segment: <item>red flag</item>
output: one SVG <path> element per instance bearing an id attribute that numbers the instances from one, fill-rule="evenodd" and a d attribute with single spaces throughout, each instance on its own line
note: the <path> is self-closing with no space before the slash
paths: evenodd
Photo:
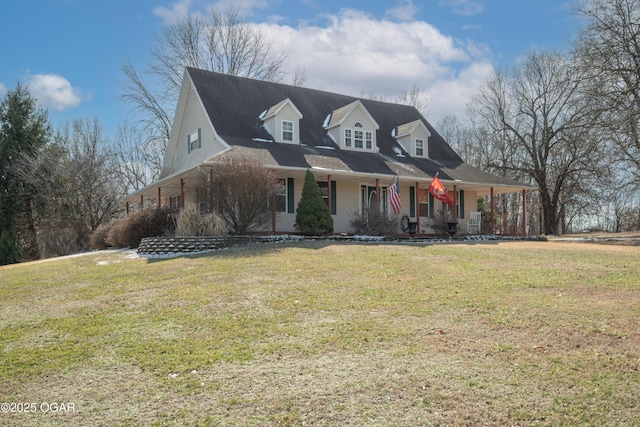
<path id="1" fill-rule="evenodd" d="M 437 173 L 433 179 L 428 189 L 433 196 L 435 198 L 449 205 L 453 205 L 454 201 L 449 195 L 446 189 L 439 179 Z"/>
<path id="2" fill-rule="evenodd" d="M 396 175 L 396 179 L 393 185 L 389 187 L 389 196 L 392 207 L 396 215 L 400 213 L 401 209 L 401 204 L 399 187 L 398 182 L 398 178 Z"/>

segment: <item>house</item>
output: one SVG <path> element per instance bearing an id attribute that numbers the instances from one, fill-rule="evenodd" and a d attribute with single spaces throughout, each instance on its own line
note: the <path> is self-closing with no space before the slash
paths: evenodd
<path id="1" fill-rule="evenodd" d="M 333 217 L 335 233 L 349 233 L 352 216 L 378 200 L 380 208 L 386 215 L 395 215 L 389 204 L 388 188 L 398 179 L 402 207 L 398 219 L 405 214 L 418 223 L 418 233 L 430 234 L 429 219 L 443 204 L 428 193 L 428 188 L 436 173 L 455 202 L 450 211 L 462 230 L 467 230 L 471 213 L 477 210 L 476 201 L 479 196 L 522 191 L 524 219 L 524 196 L 532 187 L 482 171 L 465 163 L 415 107 L 359 98 L 317 90 L 186 68 L 162 172 L 158 182 L 126 197 L 127 211 L 146 204 L 165 205 L 179 208 L 198 201 L 198 187 L 202 185 L 201 174 L 204 165 L 217 157 L 242 153 L 260 158 L 280 178 L 279 194 L 281 211 L 264 231 L 278 233 L 294 232 L 295 212 L 301 193 L 306 170 L 312 170 Z"/>

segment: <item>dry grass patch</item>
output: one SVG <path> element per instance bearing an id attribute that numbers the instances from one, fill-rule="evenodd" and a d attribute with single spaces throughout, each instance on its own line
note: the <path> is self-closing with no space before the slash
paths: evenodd
<path id="1" fill-rule="evenodd" d="M 524 242 L 436 245 L 302 243 L 241 248 L 209 255 L 162 260 L 133 259 L 125 253 L 107 253 L 1 270 L 0 301 L 0 400 L 10 402 L 75 402 L 75 413 L 53 414 L 1 413 L 0 424 L 21 425 L 239 426 L 314 425 L 500 426 L 575 425 L 627 426 L 639 424 L 640 378 L 640 286 L 640 248 L 555 242 Z"/>

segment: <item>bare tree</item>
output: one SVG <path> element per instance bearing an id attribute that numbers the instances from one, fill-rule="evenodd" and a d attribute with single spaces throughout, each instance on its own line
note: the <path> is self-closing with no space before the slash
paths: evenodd
<path id="1" fill-rule="evenodd" d="M 628 165 L 627 169 L 634 178 L 636 185 L 640 185 L 640 0 L 581 0 L 575 12 L 586 19 L 586 25 L 580 33 L 580 37 L 574 44 L 575 55 L 580 61 L 583 70 L 592 80 L 592 89 L 606 104 L 607 114 L 601 124 L 608 129 L 610 138 L 615 144 L 621 159 Z"/>
<path id="2" fill-rule="evenodd" d="M 160 140 L 151 140 L 145 139 L 143 131 L 137 127 L 129 124 L 124 124 L 118 128 L 114 142 L 118 163 L 117 167 L 119 172 L 121 181 L 125 187 L 127 192 L 137 191 L 152 183 L 155 177 L 159 176 L 163 165 L 162 150 L 155 146 Z"/>
<path id="3" fill-rule="evenodd" d="M 401 91 L 400 95 L 397 101 L 399 103 L 413 106 L 424 115 L 426 116 L 428 111 L 429 103 L 430 99 L 423 89 L 417 84 L 413 84 L 409 90 L 405 90 Z"/>
<path id="4" fill-rule="evenodd" d="M 471 165 L 482 169 L 486 169 L 489 162 L 486 157 L 486 153 L 481 148 L 481 141 L 471 126 L 466 126 L 454 115 L 447 115 L 438 122 L 437 129 L 441 136 L 445 139 L 462 159 L 467 163 Z"/>
<path id="5" fill-rule="evenodd" d="M 222 217 L 231 233 L 241 235 L 260 229 L 271 221 L 275 212 L 275 195 L 278 182 L 273 171 L 268 169 L 258 160 L 246 155 L 229 155 L 217 159 L 211 163 L 203 178 L 205 183 L 200 193 L 204 205 L 211 211 L 215 212 Z"/>
<path id="6" fill-rule="evenodd" d="M 46 145 L 33 155 L 23 155 L 16 163 L 17 174 L 28 183 L 33 190 L 33 196 L 37 203 L 36 215 L 38 232 L 41 238 L 57 239 L 62 231 L 64 236 L 70 236 L 66 231 L 72 230 L 72 243 L 64 246 L 73 250 L 87 249 L 89 236 L 105 218 L 118 209 L 118 199 L 124 193 L 118 185 L 118 177 L 115 172 L 115 155 L 110 150 L 98 119 L 90 120 L 75 119 L 72 124 L 63 126 L 58 132 L 53 143 Z M 61 255 L 59 252 L 51 255 Z"/>
<path id="7" fill-rule="evenodd" d="M 603 146 L 599 128 L 594 125 L 602 111 L 597 101 L 583 93 L 584 79 L 569 59 L 559 53 L 542 51 L 529 54 L 522 63 L 510 72 L 496 70 L 471 104 L 472 117 L 477 131 L 483 133 L 484 147 L 493 161 L 488 165 L 492 168 L 509 173 L 512 178 L 521 179 L 525 177 L 534 181 L 538 186 L 543 216 L 543 228 L 545 234 L 557 234 L 561 229 L 563 214 L 576 191 L 587 188 L 593 180 L 604 179 L 607 172 L 602 166 L 605 150 Z"/>
<path id="8" fill-rule="evenodd" d="M 184 72 L 185 67 L 193 67 L 228 74 L 270 81 L 280 81 L 283 76 L 283 66 L 287 54 L 277 51 L 268 36 L 255 24 L 243 21 L 238 8 L 231 7 L 224 9 L 212 8 L 207 16 L 189 16 L 178 22 L 167 25 L 155 39 L 155 45 L 151 51 L 151 61 L 145 72 L 145 80 L 130 62 L 126 62 L 122 67 L 125 80 L 121 91 L 120 99 L 130 104 L 141 116 L 140 122 L 147 136 L 147 147 L 160 152 L 160 158 L 164 154 L 169 137 L 174 111 Z M 301 81 L 304 76 L 298 73 L 295 78 Z M 159 171 L 151 165 L 152 170 Z"/>

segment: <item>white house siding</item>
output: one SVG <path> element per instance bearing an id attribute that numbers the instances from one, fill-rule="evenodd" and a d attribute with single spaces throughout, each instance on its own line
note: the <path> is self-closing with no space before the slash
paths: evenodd
<path id="1" fill-rule="evenodd" d="M 221 142 L 217 140 L 208 118 L 205 113 L 195 92 L 191 86 L 183 115 L 180 119 L 175 120 L 175 125 L 179 126 L 176 133 L 176 140 L 171 142 L 169 151 L 165 160 L 165 164 L 169 163 L 171 166 L 163 171 L 163 177 L 182 172 L 198 166 L 206 159 L 222 151 L 226 148 Z M 200 128 L 201 136 L 201 147 L 190 152 L 187 147 L 187 141 L 188 135 L 198 130 Z"/>

